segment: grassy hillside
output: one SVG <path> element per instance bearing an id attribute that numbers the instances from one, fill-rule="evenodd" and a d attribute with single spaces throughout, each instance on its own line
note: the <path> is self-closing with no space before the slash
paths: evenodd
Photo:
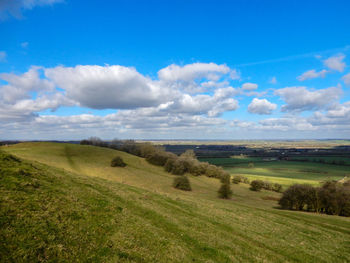
<path id="1" fill-rule="evenodd" d="M 22 262 L 49 261 L 84 262 L 345 262 L 350 260 L 350 218 L 289 211 L 275 209 L 278 194 L 270 192 L 255 193 L 250 191 L 243 185 L 233 186 L 234 195 L 232 200 L 221 200 L 216 197 L 216 191 L 219 186 L 218 180 L 204 177 L 190 177 L 193 192 L 185 192 L 171 188 L 173 176 L 163 172 L 162 168 L 147 164 L 143 159 L 124 153 L 108 149 L 89 146 L 47 143 L 28 143 L 1 148 L 29 161 L 14 158 L 6 153 L 0 153 L 0 196 L 1 200 L 0 213 L 0 262 Z M 129 166 L 125 168 L 109 168 L 110 159 L 119 154 Z"/>

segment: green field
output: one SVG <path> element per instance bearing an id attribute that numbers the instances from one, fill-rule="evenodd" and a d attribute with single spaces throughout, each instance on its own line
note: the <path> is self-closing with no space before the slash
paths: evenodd
<path id="1" fill-rule="evenodd" d="M 258 162 L 262 162 L 264 158 L 260 157 L 256 157 L 240 156 L 233 156 L 229 158 L 200 158 L 200 161 L 204 162 L 208 162 L 212 164 L 225 167 L 226 166 L 230 167 L 236 165 L 242 164 L 243 165 L 253 162 L 253 163 Z"/>
<path id="2" fill-rule="evenodd" d="M 343 161 L 345 165 L 350 165 L 350 157 L 338 156 L 313 156 L 311 157 L 294 157 L 291 159 L 295 160 L 302 159 L 300 160 L 306 159 L 309 161 L 314 162 L 318 162 L 321 160 L 327 163 L 331 163 L 334 161 Z M 349 168 L 350 170 L 350 167 Z"/>
<path id="3" fill-rule="evenodd" d="M 326 180 L 341 180 L 346 176 L 350 176 L 350 166 L 326 164 L 326 163 L 305 162 L 291 161 L 263 161 L 263 158 L 257 157 L 240 157 L 224 158 L 213 158 L 201 159 L 201 161 L 206 161 L 213 164 L 221 166 L 226 170 L 233 175 L 240 175 L 248 177 L 250 179 L 260 179 L 280 183 L 285 186 L 295 183 L 308 183 L 313 185 L 317 185 Z M 249 163 L 253 163 L 255 167 L 249 167 Z"/>
<path id="4" fill-rule="evenodd" d="M 2 148 L 6 153 L 0 154 L 0 198 L 1 202 L 0 211 L 0 244 L 1 262 L 216 262 L 348 262 L 350 258 L 350 218 L 275 209 L 280 194 L 266 191 L 252 193 L 245 184 L 231 186 L 234 193 L 232 200 L 218 199 L 216 192 L 220 185 L 219 180 L 210 178 L 189 176 L 193 192 L 184 192 L 171 187 L 174 176 L 165 172 L 162 168 L 148 164 L 144 159 L 118 151 L 99 147 L 52 143 L 24 143 Z M 126 168 L 113 168 L 109 166 L 111 159 L 117 155 L 122 157 L 127 164 Z M 23 161 L 13 159 L 7 153 L 23 158 Z"/>

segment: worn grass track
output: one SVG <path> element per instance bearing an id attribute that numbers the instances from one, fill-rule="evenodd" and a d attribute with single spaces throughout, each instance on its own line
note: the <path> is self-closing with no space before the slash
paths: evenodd
<path id="1" fill-rule="evenodd" d="M 216 192 L 219 186 L 218 180 L 204 177 L 189 177 L 193 187 L 193 192 L 182 192 L 171 187 L 173 176 L 164 172 L 160 167 L 150 165 L 141 158 L 108 149 L 89 146 L 47 143 L 28 143 L 1 148 L 29 161 L 12 160 L 7 153 L 0 154 L 0 169 L 1 175 L 0 188 L 1 208 L 0 219 L 1 229 L 6 231 L 0 231 L 0 262 L 32 262 L 36 261 L 87 262 L 347 262 L 350 258 L 350 218 L 280 210 L 275 208 L 277 202 L 261 199 L 269 196 L 278 197 L 278 194 L 264 191 L 260 193 L 251 192 L 246 185 L 233 185 L 234 196 L 232 200 L 221 200 L 216 197 Z M 128 165 L 126 168 L 111 168 L 108 163 L 116 155 L 120 155 Z"/>

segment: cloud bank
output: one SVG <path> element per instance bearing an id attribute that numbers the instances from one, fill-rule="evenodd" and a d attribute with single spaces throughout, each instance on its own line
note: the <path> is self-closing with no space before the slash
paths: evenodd
<path id="1" fill-rule="evenodd" d="M 73 138 L 95 135 L 108 137 L 129 136 L 156 138 L 184 138 L 188 136 L 195 138 L 214 136 L 230 136 L 239 130 L 239 135 L 250 136 L 257 134 L 275 134 L 276 130 L 281 134 L 296 131 L 304 133 L 328 129 L 344 134 L 350 131 L 350 102 L 339 103 L 343 92 L 341 86 L 319 89 L 312 89 L 305 86 L 295 86 L 257 92 L 258 84 L 250 82 L 239 83 L 242 77 L 236 78 L 237 71 L 224 64 L 206 63 L 194 63 L 185 65 L 173 64 L 159 70 L 156 79 L 142 74 L 134 68 L 117 65 L 79 65 L 72 67 L 59 66 L 50 68 L 32 66 L 26 73 L 0 73 L 0 136 L 8 138 L 11 133 L 25 139 L 37 138 L 48 139 L 58 138 L 62 132 Z M 63 114 L 59 110 L 65 107 L 71 107 L 96 111 L 109 111 L 100 115 L 91 113 Z M 237 111 L 260 115 L 256 121 L 239 120 Z M 319 76 L 324 72 L 309 71 L 302 75 L 304 80 Z M 262 119 L 266 115 L 276 114 L 279 107 L 280 116 Z M 348 74 L 342 77 L 344 83 L 348 83 Z M 249 103 L 245 102 L 250 96 L 256 96 Z M 280 104 L 273 103 L 267 98 L 272 98 Z M 237 87 L 230 86 L 236 81 Z M 308 115 L 302 115 L 303 112 L 308 112 Z"/>

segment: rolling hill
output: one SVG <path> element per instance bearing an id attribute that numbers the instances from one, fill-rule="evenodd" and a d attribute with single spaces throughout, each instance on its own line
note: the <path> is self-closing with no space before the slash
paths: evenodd
<path id="1" fill-rule="evenodd" d="M 174 176 L 163 171 L 163 168 L 148 164 L 144 159 L 126 153 L 104 148 L 58 143 L 23 143 L 0 148 L 0 189 L 1 207 L 0 220 L 1 228 L 0 262 L 166 262 L 346 262 L 350 260 L 350 218 L 281 210 L 276 208 L 279 194 L 265 191 L 258 193 L 250 191 L 246 185 L 232 185 L 234 194 L 232 200 L 222 200 L 217 198 L 217 190 L 220 184 L 219 180 L 210 178 L 189 176 L 193 191 L 186 192 L 175 189 L 171 186 Z M 119 155 L 128 165 L 124 168 L 110 168 L 110 160 Z"/>

